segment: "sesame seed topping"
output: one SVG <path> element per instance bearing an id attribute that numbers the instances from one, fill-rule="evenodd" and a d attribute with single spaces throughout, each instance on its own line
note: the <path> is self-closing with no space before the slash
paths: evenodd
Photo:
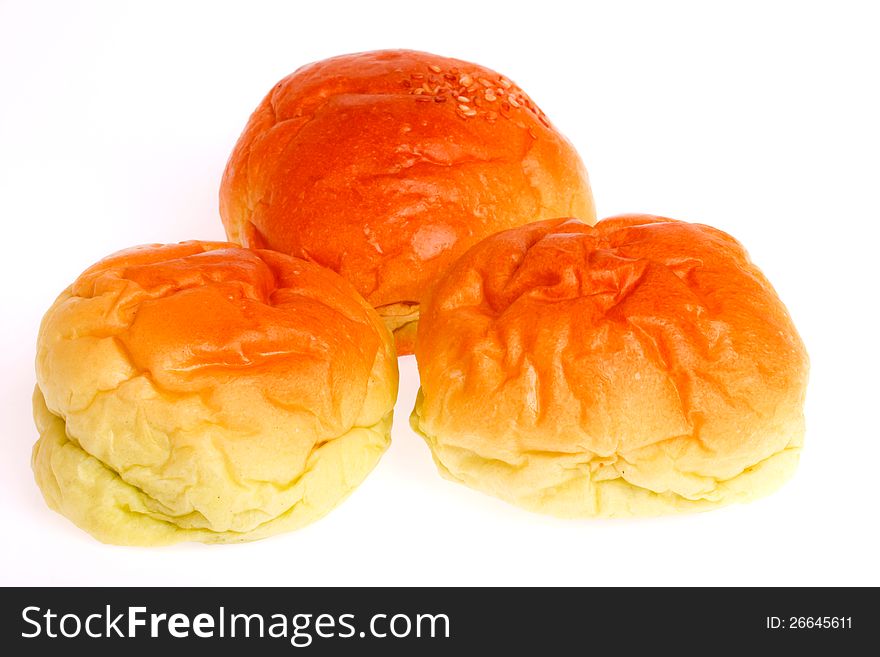
<path id="1" fill-rule="evenodd" d="M 531 128 L 528 129 L 528 133 L 533 139 L 537 139 L 537 135 L 533 129 Z"/>
<path id="2" fill-rule="evenodd" d="M 532 139 L 539 139 L 538 128 L 529 127 L 520 114 L 513 112 L 512 108 L 525 108 L 546 127 L 551 126 L 540 110 L 525 93 L 506 78 L 492 79 L 462 72 L 453 66 L 446 70 L 435 64 L 425 64 L 428 74 L 411 73 L 408 79 L 401 80 L 401 85 L 411 94 L 416 95 L 416 101 L 425 103 L 430 102 L 443 103 L 451 99 L 455 104 L 457 113 L 463 118 L 481 116 L 491 123 L 495 123 L 500 116 L 511 121 L 523 130 L 527 130 Z M 491 111 L 487 103 L 497 103 L 491 107 L 496 111 Z"/>

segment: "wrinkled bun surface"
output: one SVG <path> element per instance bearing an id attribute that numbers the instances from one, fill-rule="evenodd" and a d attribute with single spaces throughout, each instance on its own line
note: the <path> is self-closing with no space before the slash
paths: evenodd
<path id="1" fill-rule="evenodd" d="M 222 243 L 189 242 L 176 245 L 138 247 L 109 256 L 86 271 L 60 296 L 44 318 L 39 335 L 34 413 L 41 436 L 33 451 L 35 477 L 49 505 L 104 542 L 142 546 L 180 541 L 227 542 L 251 540 L 301 526 L 324 514 L 361 482 L 387 447 L 398 378 L 392 338 L 376 314 L 341 277 L 314 264 L 270 251 L 253 251 Z"/>
<path id="2" fill-rule="evenodd" d="M 804 434 L 803 408 L 808 366 L 807 354 L 783 304 L 737 240 L 714 228 L 637 214 L 608 219 L 592 227 L 576 221 L 550 220 L 509 230 L 482 241 L 455 264 L 423 305 L 416 349 L 422 388 L 410 423 L 426 438 L 441 471 L 450 478 L 527 508 L 565 517 L 647 515 L 704 509 L 769 493 L 793 473 Z"/>
<path id="3" fill-rule="evenodd" d="M 574 216 L 593 224 L 595 215 L 586 169 L 571 144 L 558 132 L 522 90 L 500 74 L 476 64 L 415 51 L 389 50 L 346 55 L 306 65 L 278 83 L 252 114 L 228 162 L 220 192 L 220 209 L 229 240 L 249 246 L 274 249 L 330 267 L 343 275 L 377 309 L 397 338 L 399 353 L 411 353 L 419 300 L 433 281 L 469 247 L 490 234 L 535 219 Z"/>

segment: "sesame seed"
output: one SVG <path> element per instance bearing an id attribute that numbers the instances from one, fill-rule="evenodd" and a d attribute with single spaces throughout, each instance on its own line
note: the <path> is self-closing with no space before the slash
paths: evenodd
<path id="1" fill-rule="evenodd" d="M 458 96 L 457 99 L 460 103 L 462 103 L 466 104 L 470 102 L 469 98 L 465 96 Z"/>
<path id="2" fill-rule="evenodd" d="M 537 135 L 532 128 L 529 128 L 528 131 L 529 135 L 534 139 L 537 139 Z"/>
<path id="3" fill-rule="evenodd" d="M 478 80 L 480 84 L 481 84 L 485 87 L 491 87 L 493 83 L 489 80 L 485 78 L 479 78 Z"/>
<path id="4" fill-rule="evenodd" d="M 518 102 L 517 102 L 513 95 L 508 95 L 508 101 L 512 107 L 517 108 L 521 107 L 520 106 Z"/>
<path id="5" fill-rule="evenodd" d="M 426 91 L 424 92 L 431 93 L 432 91 L 432 89 L 430 85 L 426 82 L 424 84 L 423 82 L 422 88 Z"/>
<path id="6" fill-rule="evenodd" d="M 422 94 L 424 93 L 424 89 L 420 87 L 415 89 L 411 92 L 414 94 Z"/>
<path id="7" fill-rule="evenodd" d="M 493 93 L 492 92 L 487 90 L 484 96 L 486 100 L 490 102 L 495 102 L 493 101 L 497 100 L 497 96 Z"/>
<path id="8" fill-rule="evenodd" d="M 498 113 L 494 111 L 490 111 L 486 113 L 486 118 L 491 121 L 495 121 L 498 117 Z"/>
<path id="9" fill-rule="evenodd" d="M 459 81 L 462 85 L 466 87 L 472 84 L 473 84 L 473 79 L 470 75 L 466 74 L 460 77 Z"/>
<path id="10" fill-rule="evenodd" d="M 440 73 L 442 69 L 438 66 L 434 65 L 430 65 L 428 68 L 435 73 Z"/>
<path id="11" fill-rule="evenodd" d="M 413 79 L 420 80 L 424 79 L 426 77 L 422 74 L 416 73 L 414 73 L 410 75 Z"/>
<path id="12" fill-rule="evenodd" d="M 512 86 L 511 82 L 504 78 L 501 78 L 499 81 L 502 86 L 507 89 L 508 89 Z"/>
<path id="13" fill-rule="evenodd" d="M 548 120 L 542 115 L 538 117 L 540 121 L 544 126 L 549 128 L 550 124 Z"/>
<path id="14" fill-rule="evenodd" d="M 462 112 L 466 112 L 471 111 L 471 108 L 467 105 L 463 103 L 458 105 L 458 107 Z"/>
<path id="15" fill-rule="evenodd" d="M 463 114 L 470 117 L 475 116 L 477 115 L 477 111 L 473 109 L 472 109 L 468 111 L 464 111 Z"/>

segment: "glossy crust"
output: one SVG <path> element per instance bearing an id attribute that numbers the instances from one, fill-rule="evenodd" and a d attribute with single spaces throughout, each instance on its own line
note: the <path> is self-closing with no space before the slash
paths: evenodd
<path id="1" fill-rule="evenodd" d="M 391 416 L 397 390 L 397 368 L 391 336 L 376 314 L 342 277 L 311 263 L 269 251 L 253 251 L 222 243 L 191 242 L 141 247 L 117 253 L 88 269 L 60 296 L 44 318 L 39 332 L 34 413 L 41 436 L 34 449 L 32 466 L 47 503 L 103 542 L 151 546 L 179 541 L 232 542 L 251 540 L 302 526 L 329 511 L 368 474 L 389 443 Z"/>
<path id="2" fill-rule="evenodd" d="M 423 303 L 416 350 L 422 386 L 410 423 L 428 442 L 440 470 L 449 477 L 532 510 L 568 517 L 646 515 L 707 509 L 730 502 L 745 501 L 774 490 L 794 471 L 803 438 L 803 406 L 809 366 L 806 351 L 782 302 L 739 243 L 721 230 L 642 214 L 607 219 L 592 227 L 576 221 L 552 220 L 512 229 L 484 240 L 459 260 Z"/>
<path id="3" fill-rule="evenodd" d="M 378 310 L 393 331 L 412 334 L 416 328 L 398 324 L 402 305 L 408 305 L 416 323 L 419 299 L 433 281 L 466 249 L 489 234 L 535 219 L 574 216 L 593 224 L 595 215 L 586 169 L 571 144 L 560 134 L 521 89 L 496 72 L 471 63 L 415 51 L 391 50 L 345 55 L 304 66 L 277 84 L 253 113 L 228 162 L 220 192 L 220 210 L 229 239 L 245 245 L 278 250 L 322 264 L 342 274 Z M 398 346 L 404 354 L 410 341 L 404 338 Z"/>

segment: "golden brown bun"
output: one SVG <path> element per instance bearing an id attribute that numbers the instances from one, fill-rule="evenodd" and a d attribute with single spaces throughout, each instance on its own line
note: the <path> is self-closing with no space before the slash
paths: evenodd
<path id="1" fill-rule="evenodd" d="M 45 316 L 39 333 L 34 411 L 41 437 L 33 451 L 35 477 L 48 504 L 102 541 L 119 544 L 152 545 L 179 541 L 232 542 L 251 540 L 304 525 L 329 511 L 368 474 L 388 445 L 392 410 L 397 393 L 397 368 L 391 336 L 372 308 L 337 274 L 305 261 L 270 251 L 252 251 L 224 243 L 188 242 L 182 244 L 145 246 L 120 252 L 87 269 L 57 300 Z"/>
<path id="2" fill-rule="evenodd" d="M 422 388 L 410 422 L 426 439 L 443 474 L 529 509 L 567 517 L 640 515 L 704 509 L 765 494 L 781 484 L 796 466 L 804 431 L 802 410 L 808 373 L 808 356 L 785 308 L 771 286 L 735 239 L 711 227 L 642 215 L 609 218 L 592 227 L 573 220 L 543 221 L 496 234 L 471 249 L 453 266 L 422 305 L 416 349 Z"/>
<path id="3" fill-rule="evenodd" d="M 492 233 L 536 219 L 573 215 L 593 224 L 595 213 L 586 170 L 571 144 L 560 134 L 521 89 L 496 72 L 468 62 L 415 51 L 391 50 L 345 55 L 304 66 L 277 84 L 253 113 L 228 162 L 220 190 L 220 210 L 229 240 L 249 246 L 273 249 L 317 262 L 342 274 L 379 311 L 392 331 L 414 333 L 419 299 L 436 278 L 469 247 Z M 397 344 L 401 353 L 410 353 L 405 338 Z"/>

